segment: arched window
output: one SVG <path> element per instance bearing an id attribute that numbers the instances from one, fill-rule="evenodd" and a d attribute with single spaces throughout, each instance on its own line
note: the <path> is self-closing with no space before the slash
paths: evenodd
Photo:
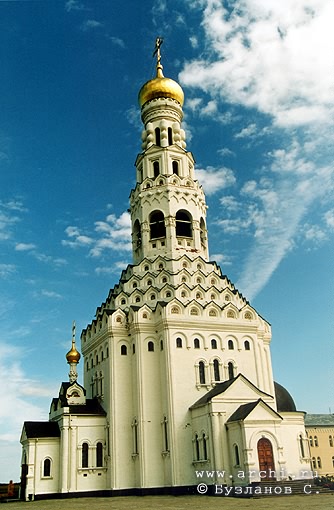
<path id="1" fill-rule="evenodd" d="M 234 447 L 235 463 L 236 466 L 240 466 L 240 462 L 239 449 L 237 444 L 235 444 Z"/>
<path id="2" fill-rule="evenodd" d="M 127 346 L 123 344 L 122 346 L 121 344 L 121 355 L 127 356 L 125 355 L 127 355 Z"/>
<path id="3" fill-rule="evenodd" d="M 315 457 L 312 457 L 312 467 L 315 471 L 317 467 L 316 459 Z"/>
<path id="4" fill-rule="evenodd" d="M 96 467 L 103 467 L 103 446 L 102 442 L 98 442 L 96 445 Z"/>
<path id="5" fill-rule="evenodd" d="M 207 439 L 205 434 L 204 432 L 202 436 L 203 448 L 203 459 L 206 460 L 208 459 L 207 448 Z"/>
<path id="6" fill-rule="evenodd" d="M 332 447 L 333 447 L 333 436 L 330 435 L 329 438 L 329 446 Z"/>
<path id="7" fill-rule="evenodd" d="M 48 458 L 47 457 L 44 461 L 43 466 L 43 476 L 46 477 L 50 477 L 51 475 L 51 460 Z"/>
<path id="8" fill-rule="evenodd" d="M 199 438 L 197 433 L 195 436 L 195 460 L 200 460 L 200 451 Z"/>
<path id="9" fill-rule="evenodd" d="M 318 441 L 318 440 L 317 436 L 314 436 L 314 446 L 317 447 L 319 446 Z"/>
<path id="10" fill-rule="evenodd" d="M 166 236 L 166 231 L 163 212 L 159 211 L 155 211 L 151 213 L 150 218 L 150 238 L 153 239 L 164 237 Z"/>
<path id="11" fill-rule="evenodd" d="M 183 237 L 187 237 L 191 238 L 192 236 L 192 220 L 190 214 L 184 211 L 178 211 L 176 214 L 176 236 Z"/>
<path id="12" fill-rule="evenodd" d="M 182 348 L 182 339 L 178 337 L 177 339 L 176 337 L 176 347 L 178 348 Z"/>
<path id="13" fill-rule="evenodd" d="M 198 366 L 199 372 L 199 380 L 200 384 L 205 384 L 205 366 L 203 361 L 200 361 Z"/>
<path id="14" fill-rule="evenodd" d="M 159 162 L 158 161 L 154 161 L 153 164 L 153 166 L 154 178 L 158 177 L 160 172 Z"/>
<path id="15" fill-rule="evenodd" d="M 168 144 L 171 145 L 173 144 L 173 135 L 172 128 L 170 127 L 168 127 Z"/>
<path id="16" fill-rule="evenodd" d="M 82 446 L 82 468 L 87 468 L 88 466 L 88 453 L 89 447 L 88 443 L 83 443 Z"/>
<path id="17" fill-rule="evenodd" d="M 133 238 L 135 245 L 136 249 L 140 247 L 142 242 L 141 235 L 141 228 L 139 220 L 137 219 L 134 224 L 133 229 Z"/>
<path id="18" fill-rule="evenodd" d="M 194 341 L 194 347 L 195 349 L 199 349 L 200 347 L 200 340 L 197 338 L 195 338 Z"/>
<path id="19" fill-rule="evenodd" d="M 169 451 L 169 447 L 168 432 L 168 421 L 166 416 L 164 416 L 163 421 L 163 443 L 164 451 L 167 452 Z"/>
<path id="20" fill-rule="evenodd" d="M 301 457 L 303 458 L 305 457 L 305 453 L 304 448 L 303 438 L 301 434 L 300 433 L 299 440 L 300 447 Z"/>
<path id="21" fill-rule="evenodd" d="M 229 340 L 228 343 L 228 349 L 230 350 L 234 350 L 234 345 L 233 340 Z"/>
<path id="22" fill-rule="evenodd" d="M 228 376 L 230 380 L 234 378 L 234 367 L 232 362 L 229 362 L 228 365 Z"/>
<path id="23" fill-rule="evenodd" d="M 172 168 L 173 174 L 179 175 L 179 164 L 178 162 L 174 160 L 172 163 Z"/>
<path id="24" fill-rule="evenodd" d="M 244 343 L 244 346 L 245 350 L 250 350 L 250 343 L 247 339 Z"/>
<path id="25" fill-rule="evenodd" d="M 309 440 L 310 447 L 313 447 L 313 437 L 311 436 L 310 435 Z"/>
<path id="26" fill-rule="evenodd" d="M 133 342 L 132 347 L 132 353 L 135 354 L 135 345 Z"/>
<path id="27" fill-rule="evenodd" d="M 321 459 L 320 457 L 317 457 L 317 466 L 318 468 L 322 468 L 322 464 Z"/>
<path id="28" fill-rule="evenodd" d="M 155 135 L 156 145 L 159 146 L 161 145 L 160 136 L 160 128 L 156 127 L 158 128 L 155 128 Z"/>
<path id="29" fill-rule="evenodd" d="M 201 218 L 200 223 L 200 236 L 201 244 L 204 245 L 205 245 L 206 235 L 206 230 L 205 223 L 203 218 Z"/>
<path id="30" fill-rule="evenodd" d="M 161 340 L 160 343 L 160 350 L 163 351 L 163 340 Z"/>
<path id="31" fill-rule="evenodd" d="M 220 381 L 220 371 L 219 362 L 216 358 L 213 362 L 214 376 L 214 380 L 216 381 Z"/>
<path id="32" fill-rule="evenodd" d="M 133 424 L 132 422 L 133 440 L 133 454 L 136 455 L 139 453 L 138 446 L 138 424 L 137 419 L 134 419 Z"/>
<path id="33" fill-rule="evenodd" d="M 149 341 L 148 344 L 148 351 L 150 352 L 154 352 L 154 343 L 151 341 Z"/>
<path id="34" fill-rule="evenodd" d="M 334 468 L 334 455 L 332 458 L 332 465 Z"/>
<path id="35" fill-rule="evenodd" d="M 211 348 L 213 349 L 217 349 L 217 341 L 214 339 L 212 339 L 211 342 Z"/>

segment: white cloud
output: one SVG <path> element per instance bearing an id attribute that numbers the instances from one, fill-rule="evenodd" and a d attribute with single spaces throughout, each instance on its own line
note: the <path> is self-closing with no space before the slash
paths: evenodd
<path id="1" fill-rule="evenodd" d="M 68 0 L 65 4 L 65 9 L 67 12 L 76 11 L 81 11 L 88 10 L 84 5 L 83 3 L 82 3 L 78 0 Z"/>
<path id="2" fill-rule="evenodd" d="M 246 182 L 241 191 L 244 203 L 241 217 L 229 220 L 221 224 L 225 229 L 240 228 L 247 227 L 247 232 L 253 235 L 254 240 L 243 268 L 238 285 L 241 291 L 249 298 L 254 297 L 265 285 L 281 261 L 294 246 L 300 229 L 301 222 L 312 204 L 324 198 L 333 187 L 334 171 L 330 166 L 317 166 L 312 162 L 305 159 L 303 147 L 293 141 L 289 149 L 272 153 L 271 169 L 273 173 L 271 178 L 265 177 L 258 182 L 254 180 Z M 325 234 L 319 226 L 314 225 L 304 229 L 304 239 L 318 242 L 325 239 Z"/>
<path id="3" fill-rule="evenodd" d="M 88 30 L 101 28 L 105 25 L 104 24 L 96 20 L 92 19 L 88 19 L 82 23 L 81 28 L 82 31 L 88 31 Z"/>
<path id="4" fill-rule="evenodd" d="M 54 392 L 56 388 L 51 388 L 47 389 L 47 385 L 31 378 L 24 371 L 21 363 L 23 351 L 14 345 L 0 341 L 0 385 L 1 389 L 0 406 L 0 439 L 1 443 L 0 452 L 0 480 L 7 480 L 16 476 L 19 471 L 21 448 L 19 443 L 19 439 L 23 423 L 26 419 L 33 420 L 47 420 L 47 402 Z M 40 404 L 34 404 L 32 398 L 38 397 Z M 44 399 L 47 395 L 48 399 Z"/>
<path id="5" fill-rule="evenodd" d="M 131 220 L 130 215 L 127 211 L 123 213 L 118 217 L 114 214 L 109 214 L 104 221 L 96 221 L 94 227 L 95 232 L 88 236 L 81 233 L 80 229 L 75 226 L 70 226 L 65 229 L 66 234 L 68 235 L 69 239 L 62 240 L 62 245 L 74 248 L 90 247 L 89 255 L 93 257 L 100 257 L 105 250 L 119 251 L 123 251 L 127 252 L 132 250 L 131 235 Z"/>
<path id="6" fill-rule="evenodd" d="M 220 149 L 217 151 L 219 155 L 223 156 L 221 157 L 230 156 L 235 156 L 235 153 L 233 151 L 226 147 L 222 147 L 224 148 Z"/>
<path id="7" fill-rule="evenodd" d="M 192 47 L 196 49 L 196 47 L 197 49 L 199 44 L 198 42 L 198 38 L 196 36 L 192 36 L 188 38 L 190 39 L 189 40 Z"/>
<path id="8" fill-rule="evenodd" d="M 124 49 L 125 48 L 125 44 L 123 40 L 121 38 L 113 36 L 107 36 L 108 39 L 115 45 L 119 47 Z"/>
<path id="9" fill-rule="evenodd" d="M 12 235 L 12 229 L 15 223 L 16 224 L 19 220 L 20 219 L 16 216 L 12 216 L 6 212 L 0 210 L 0 240 L 4 241 L 10 239 Z"/>
<path id="10" fill-rule="evenodd" d="M 235 135 L 235 138 L 243 138 L 250 137 L 256 134 L 257 132 L 257 127 L 255 123 L 252 123 L 247 126 L 248 127 L 243 128 L 240 132 Z"/>
<path id="11" fill-rule="evenodd" d="M 190 99 L 186 99 L 186 106 L 188 110 L 194 111 L 198 110 L 198 109 L 202 102 L 203 101 L 202 98 L 188 98 Z"/>
<path id="12" fill-rule="evenodd" d="M 231 265 L 231 258 L 221 253 L 216 253 L 218 254 L 211 254 L 210 256 L 210 260 L 216 261 L 217 264 L 220 264 L 224 266 Z"/>
<path id="13" fill-rule="evenodd" d="M 36 248 L 36 245 L 32 243 L 17 243 L 15 246 L 15 251 L 30 251 Z"/>
<path id="14" fill-rule="evenodd" d="M 0 385 L 2 389 L 1 395 L 0 420 L 2 431 L 0 438 L 10 431 L 11 439 L 17 441 L 24 420 L 27 416 L 31 419 L 41 419 L 45 413 L 38 407 L 30 403 L 22 397 L 30 392 L 30 388 L 34 388 L 38 387 L 37 382 L 30 379 L 22 370 L 19 359 L 21 358 L 20 350 L 12 345 L 0 343 Z"/>
<path id="15" fill-rule="evenodd" d="M 278 2 L 274 0 L 239 0 L 231 11 L 220 1 L 207 0 L 201 3 L 206 41 L 216 58 L 210 62 L 199 60 L 186 64 L 179 80 L 185 85 L 200 88 L 214 97 L 220 97 L 232 103 L 241 104 L 272 116 L 276 124 L 282 126 L 300 126 L 311 123 L 330 122 L 333 109 L 332 92 L 332 76 L 328 70 L 333 62 L 332 48 L 334 39 L 331 21 L 334 15 L 334 4 L 329 0 L 298 0 L 292 2 Z"/>
<path id="16" fill-rule="evenodd" d="M 5 279 L 9 277 L 16 272 L 16 266 L 12 264 L 1 263 L 0 266 L 0 278 Z"/>
<path id="17" fill-rule="evenodd" d="M 203 187 L 206 194 L 209 195 L 213 194 L 222 189 L 226 188 L 235 184 L 236 180 L 233 172 L 231 169 L 223 167 L 221 168 L 208 167 L 205 169 L 196 169 L 196 177 L 199 181 Z"/>
<path id="18" fill-rule="evenodd" d="M 324 218 L 326 225 L 330 230 L 334 230 L 334 209 L 331 209 L 324 214 Z"/>
<path id="19" fill-rule="evenodd" d="M 62 299 L 62 296 L 58 293 L 57 292 L 44 289 L 42 289 L 41 292 L 41 296 L 45 297 L 50 298 Z"/>
<path id="20" fill-rule="evenodd" d="M 327 239 L 327 237 L 326 232 L 325 232 L 317 225 L 315 225 L 305 224 L 302 229 L 302 233 L 306 241 L 311 241 L 313 244 L 318 245 L 320 244 Z"/>

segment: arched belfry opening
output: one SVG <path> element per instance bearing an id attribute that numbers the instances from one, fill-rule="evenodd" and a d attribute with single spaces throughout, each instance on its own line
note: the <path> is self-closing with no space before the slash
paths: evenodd
<path id="1" fill-rule="evenodd" d="M 183 237 L 192 238 L 192 218 L 190 213 L 186 211 L 182 210 L 176 213 L 176 236 L 179 237 Z"/>
<path id="2" fill-rule="evenodd" d="M 133 237 L 134 245 L 135 249 L 138 249 L 141 245 L 142 243 L 141 228 L 139 220 L 137 219 L 134 224 L 133 227 Z"/>
<path id="3" fill-rule="evenodd" d="M 150 240 L 154 239 L 166 237 L 166 230 L 164 216 L 163 212 L 159 211 L 153 211 L 150 215 L 150 222 L 149 220 L 150 228 Z"/>

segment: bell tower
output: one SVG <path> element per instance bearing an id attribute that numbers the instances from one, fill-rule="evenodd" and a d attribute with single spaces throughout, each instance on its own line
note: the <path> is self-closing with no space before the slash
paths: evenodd
<path id="1" fill-rule="evenodd" d="M 175 260 L 185 254 L 193 259 L 199 256 L 208 261 L 208 247 L 206 223 L 206 205 L 204 193 L 195 176 L 193 155 L 186 150 L 186 135 L 181 126 L 183 115 L 182 109 L 184 96 L 181 86 L 172 79 L 164 77 L 160 51 L 162 41 L 159 37 L 156 42 L 156 77 L 144 84 L 139 93 L 139 102 L 141 109 L 141 117 L 144 127 L 142 134 L 142 153 L 138 155 L 135 163 L 136 169 L 136 186 L 130 195 L 130 205 L 132 224 L 133 261 L 136 265 L 145 258 L 154 259 L 159 255 Z"/>

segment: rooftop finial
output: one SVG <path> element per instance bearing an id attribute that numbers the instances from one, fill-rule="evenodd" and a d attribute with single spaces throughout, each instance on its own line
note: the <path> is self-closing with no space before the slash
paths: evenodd
<path id="1" fill-rule="evenodd" d="M 156 54 L 157 56 L 157 67 L 156 65 L 157 72 L 157 76 L 158 78 L 162 78 L 163 77 L 163 73 L 162 72 L 163 67 L 161 63 L 161 57 L 160 48 L 163 42 L 163 40 L 161 37 L 157 37 L 156 39 L 154 52 L 153 53 L 153 58 Z"/>
<path id="2" fill-rule="evenodd" d="M 75 344 L 76 325 L 75 321 L 73 321 L 72 326 L 72 343 L 71 350 L 66 354 L 66 358 L 68 363 L 70 366 L 70 371 L 69 376 L 71 384 L 72 383 L 76 381 L 78 376 L 76 366 L 79 362 L 80 358 L 80 354 L 77 350 Z"/>
<path id="3" fill-rule="evenodd" d="M 76 324 L 75 321 L 73 321 L 72 326 L 72 344 L 73 342 L 75 343 L 76 328 Z"/>

